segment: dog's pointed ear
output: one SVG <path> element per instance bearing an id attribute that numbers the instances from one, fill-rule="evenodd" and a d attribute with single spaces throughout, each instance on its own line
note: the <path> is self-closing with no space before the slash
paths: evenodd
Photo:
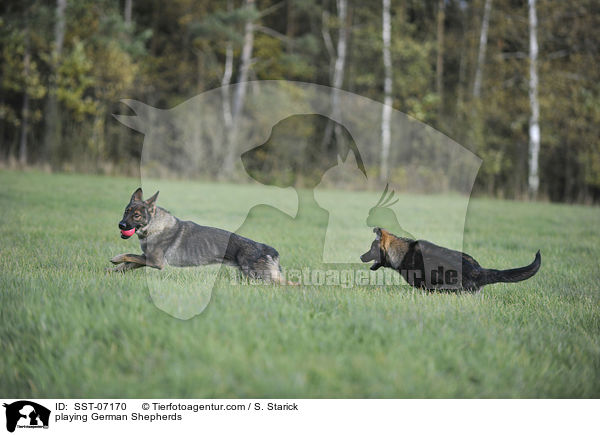
<path id="1" fill-rule="evenodd" d="M 156 201 L 159 194 L 159 191 L 157 191 L 152 197 L 148 198 L 145 202 L 148 206 L 155 206 Z"/>
<path id="2" fill-rule="evenodd" d="M 381 237 L 381 228 L 379 227 L 375 227 L 373 230 L 373 231 L 376 235 L 376 239 L 379 240 Z"/>
<path id="3" fill-rule="evenodd" d="M 139 187 L 132 195 L 130 201 L 131 202 L 138 201 L 142 201 L 143 197 L 143 192 L 141 187 Z"/>

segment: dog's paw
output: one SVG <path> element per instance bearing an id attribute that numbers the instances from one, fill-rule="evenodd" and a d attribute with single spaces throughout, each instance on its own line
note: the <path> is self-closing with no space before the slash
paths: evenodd
<path id="1" fill-rule="evenodd" d="M 115 267 L 110 267 L 105 269 L 105 271 L 107 274 L 112 273 L 116 273 L 118 272 L 123 273 L 130 268 L 126 267 L 128 263 L 122 262 L 124 263 L 119 264 Z"/>
<path id="2" fill-rule="evenodd" d="M 125 261 L 124 258 L 126 254 L 119 254 L 110 259 L 110 261 L 114 264 L 119 264 L 124 262 Z"/>

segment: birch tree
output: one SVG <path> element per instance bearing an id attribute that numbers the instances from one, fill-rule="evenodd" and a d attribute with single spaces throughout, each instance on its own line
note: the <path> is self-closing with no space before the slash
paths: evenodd
<path id="1" fill-rule="evenodd" d="M 29 89 L 30 63 L 31 59 L 30 46 L 29 23 L 27 15 L 25 17 L 25 41 L 24 48 L 23 71 L 24 84 L 23 89 L 23 100 L 21 122 L 21 131 L 19 145 L 19 163 L 24 166 L 27 162 L 27 144 L 29 125 L 29 103 L 30 105 L 29 96 Z"/>
<path id="2" fill-rule="evenodd" d="M 248 77 L 252 61 L 252 55 L 254 43 L 254 23 L 255 15 L 254 6 L 255 0 L 245 0 L 244 5 L 247 15 L 244 27 L 244 37 L 241 55 L 238 82 L 233 98 L 233 102 L 230 110 L 229 105 L 229 90 L 224 90 L 223 98 L 224 104 L 224 112 L 230 112 L 231 116 L 225 114 L 225 124 L 230 123 L 230 127 L 227 130 L 227 148 L 223 168 L 224 175 L 229 175 L 233 170 L 235 158 L 235 139 L 237 132 L 237 125 L 240 113 L 243 107 L 246 94 Z M 222 83 L 222 85 L 230 81 L 232 73 L 233 54 L 231 45 L 229 43 L 226 50 L 226 61 Z"/>
<path id="3" fill-rule="evenodd" d="M 529 98 L 531 111 L 531 115 L 529 123 L 529 175 L 528 182 L 530 194 L 534 199 L 537 195 L 539 187 L 538 164 L 540 144 L 539 109 L 537 60 L 538 54 L 537 29 L 537 25 L 536 4 L 535 0 L 528 0 L 529 20 L 529 67 Z"/>
<path id="4" fill-rule="evenodd" d="M 337 46 L 337 55 L 335 60 L 332 84 L 335 89 L 340 89 L 343 85 L 346 56 L 348 31 L 347 26 L 347 0 L 337 0 L 338 19 L 340 24 Z M 339 114 L 339 96 L 337 92 L 333 93 L 332 107 L 334 114 Z"/>
<path id="5" fill-rule="evenodd" d="M 381 135 L 381 154 L 380 177 L 383 182 L 389 178 L 389 168 L 388 164 L 391 139 L 391 128 L 390 124 L 392 109 L 392 65 L 390 49 L 391 41 L 391 28 L 390 5 L 390 0 L 383 0 L 382 27 L 383 51 L 384 77 L 384 104 L 382 110 Z"/>
<path id="6" fill-rule="evenodd" d="M 233 51 L 232 42 L 228 40 L 226 47 L 226 52 L 224 68 L 221 83 L 222 88 L 221 89 L 223 105 L 223 116 L 225 128 L 229 131 L 232 127 L 232 118 L 230 98 L 230 91 L 229 84 L 230 86 L 233 70 Z"/>
<path id="7" fill-rule="evenodd" d="M 487 40 L 492 2 L 492 0 L 485 0 L 484 11 L 481 28 L 477 61 L 476 70 L 473 88 L 473 96 L 476 100 L 480 97 L 484 63 L 485 63 L 485 58 L 487 46 Z"/>
<path id="8" fill-rule="evenodd" d="M 125 0 L 124 11 L 124 20 L 125 24 L 129 27 L 131 25 L 132 19 L 132 1 L 134 0 Z"/>
<path id="9" fill-rule="evenodd" d="M 347 9 L 348 4 L 347 0 L 337 0 L 336 4 L 337 8 L 337 17 L 339 24 L 337 47 L 333 50 L 333 45 L 327 27 L 326 23 L 328 15 L 324 11 L 323 18 L 323 27 L 322 31 L 325 44 L 333 61 L 333 69 L 331 77 L 331 84 L 333 88 L 331 95 L 331 111 L 333 118 L 340 122 L 341 115 L 338 90 L 343 86 L 346 59 L 347 43 L 348 36 Z M 323 138 L 324 145 L 330 141 L 333 130 L 333 123 L 328 122 Z M 340 136 L 338 129 L 336 127 L 336 135 Z"/>
<path id="10" fill-rule="evenodd" d="M 56 164 L 61 133 L 61 119 L 57 97 L 57 75 L 63 48 L 65 32 L 65 11 L 67 4 L 67 0 L 57 0 L 55 15 L 54 38 L 54 43 L 51 61 L 51 71 L 46 111 L 45 142 L 44 140 L 45 149 L 45 153 L 50 153 L 53 163 Z"/>
<path id="11" fill-rule="evenodd" d="M 229 132 L 232 127 L 232 119 L 230 95 L 230 91 L 229 84 L 230 86 L 233 72 L 233 44 L 230 38 L 227 40 L 225 52 L 225 60 L 222 79 L 221 82 L 221 90 L 223 114 L 223 118 L 225 129 Z M 227 0 L 227 6 L 228 12 L 231 12 L 233 7 L 232 0 Z"/>
<path id="12" fill-rule="evenodd" d="M 441 108 L 441 103 L 443 91 L 443 65 L 444 36 L 445 6 L 445 0 L 439 0 L 438 4 L 437 19 L 437 49 L 436 72 L 436 90 L 440 100 L 440 106 Z"/>
<path id="13" fill-rule="evenodd" d="M 254 41 L 254 26 L 253 22 L 254 18 L 253 10 L 255 0 L 245 0 L 245 5 L 248 15 L 246 19 L 244 30 L 244 38 L 240 62 L 240 67 L 238 79 L 238 84 L 234 97 L 232 113 L 233 123 L 235 124 L 243 105 L 245 98 L 247 86 L 248 76 L 251 64 Z"/>

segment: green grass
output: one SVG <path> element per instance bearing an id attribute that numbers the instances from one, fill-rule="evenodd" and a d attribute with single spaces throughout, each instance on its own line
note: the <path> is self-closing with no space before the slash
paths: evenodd
<path id="1" fill-rule="evenodd" d="M 189 320 L 179 320 L 158 309 L 152 301 L 201 306 L 203 293 L 180 294 L 187 284 L 201 282 L 219 269 L 170 269 L 148 274 L 141 270 L 123 275 L 105 275 L 109 257 L 122 252 L 140 252 L 137 238 L 121 241 L 116 226 L 126 202 L 139 181 L 133 179 L 0 171 L 0 397 L 501 397 L 600 397 L 600 292 L 598 286 L 600 249 L 599 208 L 479 199 L 471 200 L 465 228 L 464 249 L 485 266 L 507 268 L 529 263 L 538 247 L 542 252 L 543 267 L 535 278 L 521 283 L 491 285 L 478 295 L 427 294 L 405 287 L 310 287 L 242 286 L 220 280 L 204 313 Z M 229 227 L 244 218 L 239 203 L 259 201 L 264 192 L 258 187 L 160 181 L 160 201 L 180 217 L 199 217 L 202 223 Z M 275 245 L 281 254 L 284 269 L 314 266 L 310 245 L 311 229 L 298 233 L 276 227 L 277 222 L 258 215 L 242 232 Z M 412 197 L 414 228 L 448 218 L 445 213 L 432 213 L 436 197 Z M 372 235 L 364 228 L 348 227 L 350 237 L 338 243 L 363 251 Z M 352 214 L 351 202 L 364 193 L 324 192 L 335 197 L 338 208 Z M 186 201 L 180 192 L 191 189 L 198 201 Z M 154 286 L 154 279 L 168 286 Z M 163 291 L 171 284 L 174 292 Z"/>

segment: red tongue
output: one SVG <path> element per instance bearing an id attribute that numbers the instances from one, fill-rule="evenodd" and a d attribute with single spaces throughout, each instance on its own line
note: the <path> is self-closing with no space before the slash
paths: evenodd
<path id="1" fill-rule="evenodd" d="M 127 236 L 127 237 L 132 236 L 135 232 L 135 228 L 133 228 L 129 230 L 121 230 L 122 235 Z"/>

